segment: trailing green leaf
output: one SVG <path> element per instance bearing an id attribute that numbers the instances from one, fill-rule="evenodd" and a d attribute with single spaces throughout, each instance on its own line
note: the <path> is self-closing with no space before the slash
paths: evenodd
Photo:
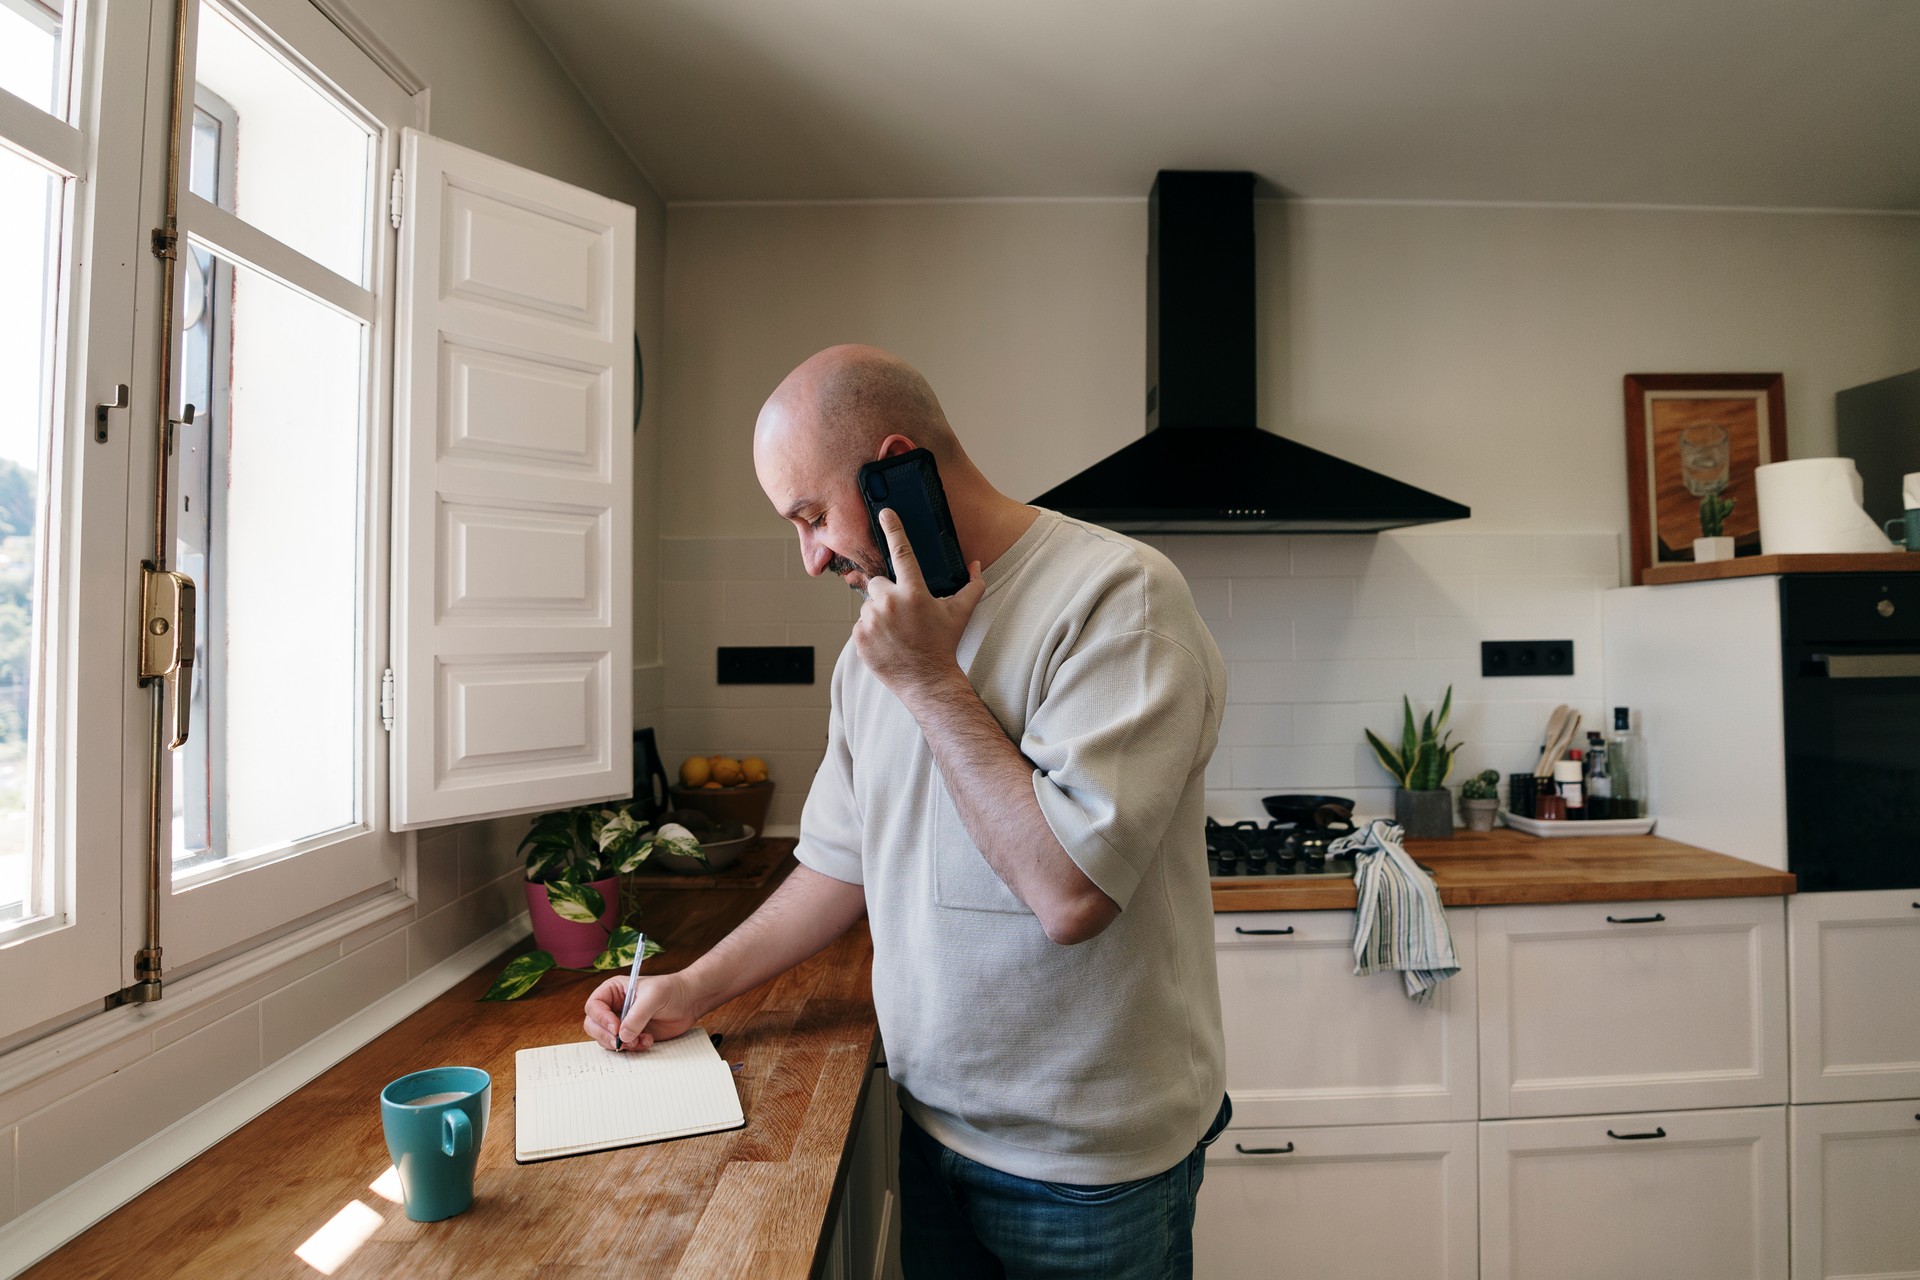
<path id="1" fill-rule="evenodd" d="M 556 914 L 565 920 L 581 923 L 596 923 L 606 908 L 604 899 L 598 891 L 587 885 L 567 883 L 550 883 L 545 886 L 548 900 Z"/>
<path id="2" fill-rule="evenodd" d="M 597 970 L 610 970 L 630 967 L 633 962 L 636 944 L 640 936 L 634 928 L 624 926 L 615 930 L 610 937 L 608 945 L 593 961 L 593 967 Z M 659 943 L 650 937 L 645 942 L 645 954 L 649 959 L 663 949 Z"/>
<path id="3" fill-rule="evenodd" d="M 555 967 L 556 961 L 551 954 L 543 950 L 535 950 L 510 962 L 480 1000 L 487 1001 L 509 1001 L 518 999 L 528 993 L 544 974 Z"/>
<path id="4" fill-rule="evenodd" d="M 631 966 L 640 936 L 636 929 L 625 925 L 613 930 L 609 937 L 607 946 L 592 962 L 592 967 L 597 970 L 607 970 Z"/>

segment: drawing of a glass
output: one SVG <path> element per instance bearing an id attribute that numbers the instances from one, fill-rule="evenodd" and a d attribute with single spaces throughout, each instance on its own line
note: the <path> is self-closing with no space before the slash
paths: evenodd
<path id="1" fill-rule="evenodd" d="M 1688 492 L 1697 497 L 1721 493 L 1729 483 L 1730 442 L 1727 430 L 1718 424 L 1699 423 L 1682 428 L 1678 438 L 1683 482 Z"/>

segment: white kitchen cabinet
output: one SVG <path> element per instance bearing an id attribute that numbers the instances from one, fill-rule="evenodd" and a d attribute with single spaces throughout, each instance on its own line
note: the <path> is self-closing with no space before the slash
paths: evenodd
<path id="1" fill-rule="evenodd" d="M 1481 1280 L 1614 1280 L 1661 1277 L 1676 1280 L 1783 1280 L 1788 1274 L 1788 1202 L 1786 1182 L 1786 1107 L 1766 1107 L 1482 1123 L 1480 1127 Z"/>
<path id="2" fill-rule="evenodd" d="M 1920 1105 L 1912 1099 L 1896 1101 L 1790 1107 L 1792 1249 L 1792 1274 L 1796 1280 L 1840 1280 L 1847 1277 L 1920 1277 Z"/>
<path id="3" fill-rule="evenodd" d="M 1195 1275 L 1206 1280 L 1269 1280 L 1273 1277 L 1311 1277 L 1315 1280 L 1468 1280 L 1475 1275 L 1476 1229 L 1475 1124 L 1464 1122 L 1293 1129 L 1230 1127 L 1210 1149 L 1195 1224 Z"/>
<path id="4" fill-rule="evenodd" d="M 1679 1108 L 1770 1105 L 1787 1102 L 1785 927 L 1781 898 L 1743 898 L 1487 908 L 1478 914 L 1480 1115 L 1484 1118 L 1572 1115 Z"/>
<path id="5" fill-rule="evenodd" d="M 900 1114 L 896 1091 L 883 1062 L 871 1067 L 858 1129 L 845 1173 L 846 1181 L 833 1222 L 828 1253 L 820 1274 L 830 1280 L 899 1280 L 901 1273 L 897 1157 Z"/>
<path id="6" fill-rule="evenodd" d="M 1797 1104 L 1920 1097 L 1920 928 L 1920 890 L 1810 894 L 1788 901 L 1791 1023 L 1792 1100 Z"/>
<path id="7" fill-rule="evenodd" d="M 1454 910 L 1447 915 L 1463 971 L 1439 986 L 1431 1007 L 1409 1000 L 1398 973 L 1353 976 L 1353 911 L 1223 913 L 1215 916 L 1216 949 L 1226 1038 L 1227 1081 L 1238 1125 L 1256 1127 L 1468 1120 L 1476 1118 L 1475 1065 L 1476 965 L 1474 911 Z"/>

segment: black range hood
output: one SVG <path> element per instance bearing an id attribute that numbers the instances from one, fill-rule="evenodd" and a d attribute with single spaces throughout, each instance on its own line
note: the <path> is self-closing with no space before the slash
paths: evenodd
<path id="1" fill-rule="evenodd" d="M 1138 533 L 1363 533 L 1468 517 L 1468 507 L 1257 428 L 1253 173 L 1225 171 L 1160 171 L 1149 202 L 1146 436 L 1034 499 L 1035 504 L 1120 531 Z"/>

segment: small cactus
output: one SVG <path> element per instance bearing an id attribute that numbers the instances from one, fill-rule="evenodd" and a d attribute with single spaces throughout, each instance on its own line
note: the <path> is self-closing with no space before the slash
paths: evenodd
<path id="1" fill-rule="evenodd" d="M 1702 497 L 1700 508 L 1700 524 L 1703 537 L 1716 537 L 1723 536 L 1724 521 L 1731 513 L 1735 505 L 1735 500 L 1723 497 L 1717 493 L 1709 493 Z"/>
<path id="2" fill-rule="evenodd" d="M 1500 777 L 1497 771 L 1489 769 L 1481 772 L 1469 778 L 1462 784 L 1461 797 L 1465 799 L 1497 799 L 1497 785 Z"/>

